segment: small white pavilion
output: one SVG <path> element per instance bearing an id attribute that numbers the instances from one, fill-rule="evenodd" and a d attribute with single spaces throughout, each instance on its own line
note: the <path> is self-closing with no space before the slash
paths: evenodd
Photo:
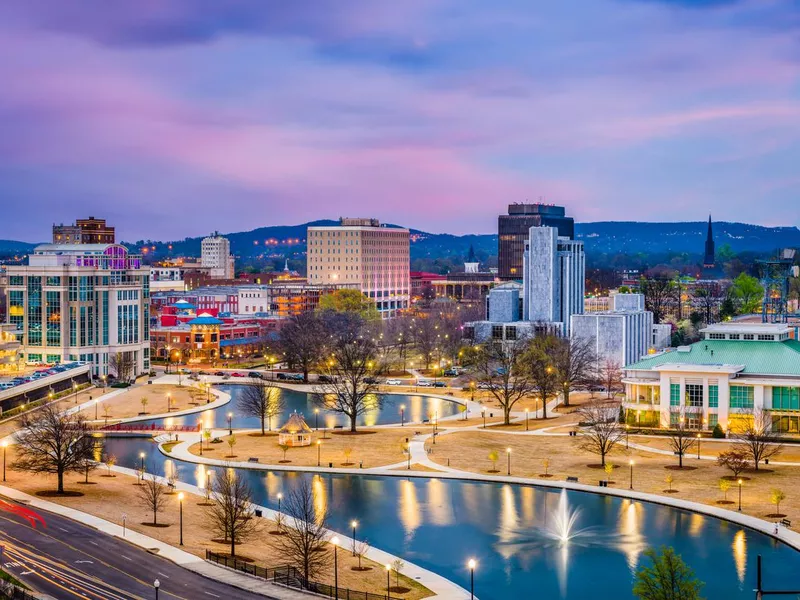
<path id="1" fill-rule="evenodd" d="M 295 412 L 289 418 L 279 431 L 279 436 L 278 440 L 279 444 L 284 444 L 291 447 L 310 446 L 312 429 L 308 425 L 302 415 Z"/>

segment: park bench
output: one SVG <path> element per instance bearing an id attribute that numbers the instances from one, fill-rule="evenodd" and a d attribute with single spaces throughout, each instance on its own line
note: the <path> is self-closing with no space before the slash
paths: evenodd
<path id="1" fill-rule="evenodd" d="M 567 482 L 576 483 L 578 482 L 578 477 L 572 476 L 568 476 L 566 479 Z"/>
<path id="2" fill-rule="evenodd" d="M 789 519 L 785 518 L 780 521 L 780 522 L 782 525 L 788 528 L 792 527 L 791 526 L 791 522 Z"/>
<path id="3" fill-rule="evenodd" d="M 341 430 L 345 427 L 342 425 L 336 425 L 332 428 L 335 430 Z"/>
<path id="4" fill-rule="evenodd" d="M 249 463 L 257 463 L 259 462 L 259 458 L 257 457 L 249 457 L 248 460 Z"/>

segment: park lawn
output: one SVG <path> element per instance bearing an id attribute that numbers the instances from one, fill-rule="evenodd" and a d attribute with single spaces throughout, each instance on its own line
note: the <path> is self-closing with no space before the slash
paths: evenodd
<path id="1" fill-rule="evenodd" d="M 363 469 L 394 464 L 406 460 L 407 456 L 402 450 L 402 445 L 417 433 L 431 433 L 433 428 L 410 425 L 403 427 L 364 429 L 353 435 L 348 432 L 312 431 L 312 442 L 311 446 L 289 448 L 286 453 L 286 463 L 281 463 L 284 455 L 278 444 L 278 435 L 274 432 L 262 437 L 259 432 L 234 432 L 235 442 L 232 453 L 237 461 L 246 461 L 252 457 L 257 457 L 262 464 L 283 464 L 287 466 L 317 466 L 318 460 L 317 440 L 321 442 L 319 453 L 319 461 L 322 466 L 327 466 L 332 462 L 334 467 L 350 466 L 357 469 L 363 461 Z M 203 456 L 222 460 L 230 459 L 231 449 L 227 442 L 231 437 L 226 435 L 220 438 L 224 443 L 204 443 Z M 192 454 L 200 455 L 199 443 L 194 443 L 189 450 Z M 346 448 L 352 449 L 348 466 L 345 454 Z"/>
<path id="2" fill-rule="evenodd" d="M 701 456 L 712 457 L 717 457 L 719 453 L 730 450 L 737 442 L 712 440 L 704 437 L 700 442 L 700 452 Z M 630 435 L 630 441 L 651 448 L 670 451 L 673 451 L 668 436 L 644 436 Z M 770 459 L 775 461 L 800 462 L 800 444 L 789 443 L 783 445 L 780 454 Z M 693 442 L 686 456 L 696 456 L 697 449 L 697 445 Z"/>
<path id="3" fill-rule="evenodd" d="M 85 417 L 93 421 L 96 413 L 100 421 L 104 421 L 107 414 L 109 420 L 116 420 L 140 416 L 143 411 L 150 415 L 168 413 L 167 393 L 171 398 L 172 412 L 185 410 L 201 404 L 205 404 L 207 400 L 207 392 L 186 384 L 180 386 L 159 384 L 153 385 L 137 385 L 128 389 L 123 393 L 101 402 L 96 412 L 94 405 L 81 410 Z M 143 397 L 147 399 L 147 405 L 143 408 L 141 401 Z M 209 397 L 212 402 L 216 399 L 213 394 Z"/>
<path id="4" fill-rule="evenodd" d="M 141 523 L 152 523 L 153 516 L 139 500 L 137 478 L 117 473 L 115 477 L 104 477 L 108 470 L 102 467 L 90 474 L 90 485 L 79 484 L 84 475 L 73 473 L 65 476 L 65 488 L 69 491 L 79 491 L 85 495 L 80 497 L 49 497 L 45 500 L 91 514 L 121 526 L 123 513 L 127 514 L 126 527 L 177 547 L 179 543 L 179 504 L 177 494 L 169 495 L 166 508 L 158 514 L 158 522 L 170 525 L 167 527 L 150 527 Z M 212 523 L 206 514 L 207 508 L 199 505 L 205 498 L 189 494 L 184 501 L 184 550 L 204 558 L 206 550 L 223 553 L 229 552 L 229 545 L 212 541 L 217 536 L 211 531 Z M 379 594 L 385 589 L 386 574 L 383 566 L 362 558 L 363 565 L 373 567 L 370 571 L 358 572 L 350 569 L 358 563 L 348 549 L 339 552 L 339 585 L 356 590 L 366 590 Z M 259 565 L 272 567 L 285 565 L 287 561 L 273 545 L 272 524 L 264 518 L 263 525 L 251 539 L 237 546 L 237 555 L 254 558 Z M 41 490 L 55 490 L 56 476 L 37 475 L 9 470 L 7 474 L 7 485 L 32 495 Z M 401 576 L 400 584 L 412 590 L 404 595 L 393 592 L 394 596 L 415 600 L 431 596 L 430 591 L 412 579 Z M 333 562 L 328 572 L 320 575 L 317 580 L 333 584 Z M 183 480 L 192 481 L 193 475 L 187 471 L 182 474 Z M 14 459 L 14 447 L 9 447 L 9 461 Z M 185 471 L 191 467 L 180 465 Z"/>
<path id="5" fill-rule="evenodd" d="M 549 459 L 550 480 L 565 480 L 568 475 L 578 477 L 580 483 L 595 485 L 607 476 L 602 469 L 588 467 L 600 463 L 599 456 L 578 448 L 579 438 L 544 436 L 517 436 L 483 431 L 473 432 L 457 432 L 439 437 L 435 446 L 426 441 L 426 448 L 431 448 L 430 459 L 445 466 L 450 458 L 450 467 L 470 472 L 485 474 L 493 467 L 488 457 L 491 451 L 498 452 L 497 475 L 505 475 L 507 471 L 507 448 L 511 448 L 511 471 L 513 476 L 539 478 L 544 472 L 543 459 Z M 678 465 L 677 457 L 656 455 L 643 451 L 625 450 L 624 440 L 606 460 L 617 467 L 611 476 L 611 487 L 628 489 L 630 484 L 629 460 L 634 460 L 634 490 L 714 505 L 723 497 L 718 485 L 721 478 L 730 475 L 730 471 L 718 466 L 715 462 L 684 457 L 684 466 L 697 467 L 693 470 L 673 470 L 664 467 Z M 762 466 L 759 472 L 749 471 L 742 474 L 745 478 L 742 489 L 743 512 L 761 518 L 776 512 L 775 506 L 770 503 L 771 490 L 780 488 L 787 496 L 779 510 L 794 521 L 800 518 L 800 467 L 779 466 L 769 465 L 768 470 Z M 738 490 L 735 482 L 731 482 L 727 500 L 737 500 Z M 669 474 L 673 477 L 672 487 L 677 493 L 668 494 L 663 491 L 670 487 L 665 480 Z M 737 506 L 732 504 L 722 506 L 736 511 Z"/>

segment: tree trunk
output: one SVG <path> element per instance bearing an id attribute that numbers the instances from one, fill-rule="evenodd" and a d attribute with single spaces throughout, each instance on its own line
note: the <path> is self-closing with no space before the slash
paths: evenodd
<path id="1" fill-rule="evenodd" d="M 356 420 L 356 416 L 350 416 L 350 431 L 354 434 L 357 430 Z"/>
<path id="2" fill-rule="evenodd" d="M 506 425 L 510 425 L 510 406 L 506 404 L 503 405 L 504 415 L 504 424 Z"/>
<path id="3" fill-rule="evenodd" d="M 234 527 L 232 523 L 231 540 L 231 557 L 235 557 L 235 542 Z"/>
<path id="4" fill-rule="evenodd" d="M 547 420 L 547 411 L 546 406 L 547 402 L 546 398 L 543 397 L 542 402 L 542 411 L 543 419 Z"/>
<path id="5" fill-rule="evenodd" d="M 682 467 L 683 451 L 679 452 L 679 468 L 683 468 Z"/>
<path id="6" fill-rule="evenodd" d="M 265 434 L 265 419 L 264 415 L 262 415 L 261 420 L 261 426 L 262 436 L 266 435 Z"/>
<path id="7" fill-rule="evenodd" d="M 153 524 L 156 525 L 157 525 L 157 512 L 154 508 L 154 519 Z"/>
<path id="8" fill-rule="evenodd" d="M 308 373 L 309 375 L 308 368 L 306 367 L 304 367 L 303 372 L 303 382 L 307 384 L 308 382 Z"/>
<path id="9" fill-rule="evenodd" d="M 563 390 L 563 405 L 566 407 L 570 406 L 569 402 L 570 396 L 570 386 L 565 386 Z"/>
<path id="10" fill-rule="evenodd" d="M 63 477 L 64 474 L 63 469 L 59 469 L 57 473 L 57 479 L 58 477 L 57 486 L 57 492 L 60 494 L 64 492 Z"/>

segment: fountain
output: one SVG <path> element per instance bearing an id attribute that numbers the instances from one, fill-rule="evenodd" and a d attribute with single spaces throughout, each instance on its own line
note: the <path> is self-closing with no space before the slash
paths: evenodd
<path id="1" fill-rule="evenodd" d="M 562 489 L 559 499 L 555 514 L 546 528 L 545 532 L 548 536 L 557 541 L 562 545 L 567 544 L 573 536 L 581 533 L 581 531 L 574 529 L 580 513 L 580 509 L 571 510 L 569 508 L 566 489 Z"/>

